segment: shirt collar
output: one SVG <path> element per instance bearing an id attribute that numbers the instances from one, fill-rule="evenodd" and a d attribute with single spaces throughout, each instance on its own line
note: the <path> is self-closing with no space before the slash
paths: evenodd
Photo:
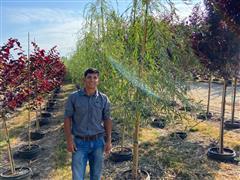
<path id="1" fill-rule="evenodd" d="M 88 96 L 86 93 L 85 89 L 83 88 L 79 90 L 79 94 L 81 95 L 85 95 Z M 95 97 L 99 96 L 99 94 L 98 90 L 96 90 L 95 94 L 91 95 L 93 96 L 97 96 Z"/>

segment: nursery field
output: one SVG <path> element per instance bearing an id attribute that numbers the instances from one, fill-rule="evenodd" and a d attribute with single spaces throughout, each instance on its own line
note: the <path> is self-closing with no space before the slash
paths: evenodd
<path id="1" fill-rule="evenodd" d="M 65 28 L 49 29 L 55 39 L 63 41 L 61 49 L 73 44 L 54 35 L 64 36 L 68 33 L 56 33 L 60 29 L 66 31 L 73 29 L 77 33 L 74 42 L 75 48 L 66 56 L 61 55 L 57 44 L 49 50 L 50 41 L 42 45 L 44 49 L 36 43 L 36 39 L 28 34 L 28 42 L 25 37 L 22 45 L 18 38 L 9 37 L 0 47 L 0 163 L 0 178 L 5 179 L 67 180 L 72 179 L 71 162 L 71 152 L 75 153 L 73 159 L 85 158 L 78 149 L 89 148 L 87 159 L 94 163 L 94 170 L 101 160 L 96 154 L 104 147 L 109 155 L 104 157 L 103 180 L 155 180 L 160 179 L 203 180 L 240 180 L 240 35 L 240 0 L 205 0 L 198 4 L 195 0 L 162 0 L 131 0 L 128 7 L 119 5 L 116 0 L 91 0 L 83 6 L 80 0 L 82 9 L 74 6 L 75 11 L 68 6 L 61 6 L 73 17 L 64 21 L 79 24 L 72 27 L 47 17 L 51 23 L 42 23 L 47 26 L 55 22 Z M 89 170 L 93 167 L 87 166 L 86 180 L 101 176 L 99 172 Z M 183 9 L 176 9 L 180 5 L 191 6 L 191 13 L 182 19 Z M 66 16 L 59 11 L 55 16 L 60 20 Z M 74 14 L 79 14 L 79 8 L 84 15 L 79 20 Z M 69 95 L 76 90 L 80 90 L 78 94 Z M 36 21 L 38 16 L 31 15 Z M 74 2 L 68 1 L 72 7 Z M 111 133 L 112 121 L 114 129 Z M 74 163 L 74 167 L 80 165 Z"/>
<path id="2" fill-rule="evenodd" d="M 140 152 L 139 163 L 141 167 L 149 172 L 152 179 L 216 179 L 237 180 L 240 176 L 240 169 L 239 162 L 235 161 L 230 163 L 218 162 L 208 159 L 206 155 L 208 147 L 214 146 L 218 143 L 219 129 L 219 120 L 207 120 L 195 125 L 199 120 L 194 119 L 192 115 L 187 113 L 186 118 L 183 122 L 167 124 L 164 129 L 155 128 L 151 126 L 151 116 L 147 117 L 148 123 L 141 125 L 139 151 Z M 26 165 L 32 168 L 33 172 L 32 179 L 49 179 L 60 180 L 71 179 L 71 153 L 67 153 L 65 137 L 63 130 L 63 119 L 64 105 L 69 94 L 76 90 L 74 84 L 64 84 L 57 98 L 56 109 L 52 112 L 53 114 L 50 124 L 41 127 L 45 134 L 44 138 L 36 141 L 35 142 L 41 146 L 41 152 L 35 159 L 29 160 L 22 160 L 18 158 L 16 153 L 14 153 L 16 157 L 16 164 Z M 26 139 L 27 121 L 27 113 L 24 109 L 13 118 L 8 120 L 8 124 L 11 128 L 9 129 L 10 137 L 14 152 L 23 144 Z M 131 166 L 131 161 L 121 162 L 112 162 L 109 157 L 105 157 L 104 164 L 103 179 L 109 180 L 112 179 L 120 179 L 119 175 Z M 240 147 L 239 141 L 240 137 L 240 130 L 225 131 L 225 147 L 233 148 L 239 155 Z M 6 167 L 7 161 L 6 144 L 3 139 L 3 135 L 1 132 L 1 169 Z M 182 130 L 186 127 L 194 126 L 188 133 L 187 138 L 183 140 L 178 137 L 171 137 L 170 134 L 177 130 Z M 121 133 L 121 126 L 116 117 L 113 117 L 114 124 L 113 129 L 116 132 Z M 131 147 L 132 141 L 131 134 L 128 134 L 125 140 L 125 145 Z M 191 90 L 191 92 L 202 90 L 201 91 L 207 90 L 203 87 L 196 90 Z M 113 147 L 119 145 L 120 141 L 114 141 Z M 87 172 L 86 178 L 89 177 Z M 30 115 L 34 118 L 34 114 Z"/>

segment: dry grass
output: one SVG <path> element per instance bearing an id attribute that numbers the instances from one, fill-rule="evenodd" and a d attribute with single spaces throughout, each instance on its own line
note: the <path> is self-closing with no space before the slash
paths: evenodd
<path id="1" fill-rule="evenodd" d="M 180 124 L 176 124 L 166 128 L 164 134 L 163 130 L 157 130 L 150 128 L 141 128 L 140 139 L 142 143 L 140 146 L 141 158 L 140 157 L 142 166 L 146 164 L 154 166 L 148 170 L 154 174 L 163 171 L 161 177 L 168 179 L 216 179 L 228 180 L 231 179 L 240 179 L 240 169 L 238 165 L 234 164 L 219 163 L 208 159 L 206 155 L 207 150 L 212 140 L 218 139 L 219 135 L 219 122 L 214 122 L 206 121 L 195 126 L 197 121 L 189 117 Z M 224 146 L 237 149 L 239 150 L 240 134 L 233 131 L 225 131 L 224 142 Z M 170 133 L 179 129 L 183 129 L 187 126 L 190 127 L 194 126 L 195 131 L 190 133 L 186 140 L 174 139 L 169 136 Z"/>
<path id="2" fill-rule="evenodd" d="M 208 160 L 206 156 L 207 145 L 209 145 L 209 139 L 218 139 L 219 133 L 218 122 L 203 122 L 194 127 L 196 132 L 191 132 L 187 140 L 183 141 L 176 139 L 172 139 L 169 137 L 169 133 L 177 129 L 183 129 L 187 126 L 189 127 L 195 125 L 196 121 L 189 117 L 188 119 L 177 125 L 166 128 L 166 130 L 160 130 L 152 128 L 140 128 L 140 162 L 141 166 L 148 167 L 153 177 L 160 177 L 164 179 L 233 179 L 233 180 L 238 178 L 237 173 L 237 166 L 232 164 L 219 163 L 214 161 Z M 65 151 L 65 141 L 61 141 L 56 152 L 56 162 L 57 166 L 51 175 L 52 179 L 70 179 L 71 175 L 70 162 L 70 154 Z M 229 131 L 225 132 L 225 146 L 234 147 L 239 146 L 239 134 Z M 68 86 L 70 90 L 72 88 Z M 111 171 L 115 172 L 116 170 Z"/>
<path id="3" fill-rule="evenodd" d="M 172 125 L 163 129 L 156 129 L 147 127 L 140 129 L 140 162 L 141 166 L 150 171 L 153 178 L 160 177 L 163 179 L 205 179 L 234 180 L 240 179 L 240 170 L 239 166 L 232 164 L 220 163 L 207 159 L 206 154 L 207 149 L 212 140 L 217 140 L 219 136 L 219 122 L 215 122 L 205 121 L 195 126 L 193 131 L 189 133 L 188 139 L 184 140 L 176 139 L 169 136 L 170 133 L 178 129 L 184 129 L 185 126 L 190 127 L 196 124 L 197 121 L 188 116 L 181 124 Z M 71 180 L 71 154 L 66 151 L 66 142 L 62 129 L 56 139 L 52 139 L 52 142 L 57 143 L 54 154 L 53 159 L 55 163 L 55 166 L 48 175 L 48 179 L 59 180 Z M 27 124 L 27 112 L 24 111 L 18 115 L 14 121 L 9 121 L 11 127 L 10 130 L 12 144 L 18 144 L 18 136 L 22 130 Z M 239 152 L 240 150 L 240 133 L 233 131 L 225 131 L 224 141 L 225 139 L 225 147 L 229 147 L 233 148 Z M 63 93 L 60 94 L 63 96 L 63 101 L 65 101 L 70 93 L 74 91 L 75 87 L 71 84 L 67 84 L 63 86 Z M 0 145 L 0 150 L 3 150 L 5 145 L 1 138 Z M 110 172 L 116 172 L 116 169 L 111 169 L 109 165 Z M 120 167 L 124 165 L 118 164 L 115 165 Z M 88 177 L 89 168 L 87 168 L 87 175 Z M 63 118 L 61 115 L 59 118 Z"/>
<path id="4" fill-rule="evenodd" d="M 157 129 L 149 128 L 141 128 L 140 130 L 139 139 L 141 143 L 150 142 L 156 142 L 158 139 L 159 135 L 159 131 L 155 130 Z"/>
<path id="5" fill-rule="evenodd" d="M 198 133 L 200 137 L 206 137 L 212 140 L 217 140 L 219 139 L 219 135 L 220 129 L 219 131 L 220 123 L 221 122 L 215 121 L 206 121 L 199 123 L 196 127 L 195 124 L 196 124 L 196 120 L 195 120 L 190 117 L 188 117 L 187 120 L 186 120 L 182 123 L 189 126 L 187 127 L 195 126 L 194 129 L 195 128 L 200 133 Z M 235 131 L 229 131 L 225 130 L 224 133 L 224 143 L 226 147 L 228 147 L 235 148 L 235 147 L 240 145 L 240 133 L 236 133 Z"/>
<path id="6" fill-rule="evenodd" d="M 7 126 L 9 134 L 9 139 L 12 146 L 13 146 L 19 143 L 19 137 L 20 133 L 21 133 L 26 130 L 24 130 L 28 125 L 28 110 L 25 109 L 16 116 L 12 118 L 7 120 Z M 5 133 L 5 131 L 6 130 L 2 129 L 0 131 L 0 145 L 1 159 L 3 158 L 1 154 L 7 150 L 7 144 L 5 138 L 6 138 Z M 35 112 L 31 112 L 30 115 L 31 119 L 33 119 L 37 116 L 35 116 Z M 1 128 L 3 126 L 1 125 L 0 125 Z"/>

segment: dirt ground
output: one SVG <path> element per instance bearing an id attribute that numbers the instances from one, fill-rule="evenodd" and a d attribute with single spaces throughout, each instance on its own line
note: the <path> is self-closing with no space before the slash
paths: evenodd
<path id="1" fill-rule="evenodd" d="M 208 91 L 208 83 L 200 82 L 202 83 L 197 82 L 193 82 L 190 86 L 189 96 L 197 101 L 202 101 L 201 103 L 206 106 L 207 105 Z M 212 84 L 211 96 L 210 103 L 210 111 L 218 115 L 220 115 L 221 107 L 222 95 L 223 87 L 221 84 L 213 83 Z M 232 85 L 231 85 L 227 87 L 226 104 L 225 115 L 226 119 L 230 119 L 231 118 L 232 104 L 232 99 L 233 89 Z M 240 86 L 237 86 L 236 100 L 234 101 L 236 102 L 235 107 L 235 115 L 236 119 L 240 119 Z"/>
<path id="2" fill-rule="evenodd" d="M 151 179 L 155 180 L 166 179 L 195 179 L 240 180 L 240 165 L 238 162 L 230 163 L 223 163 L 214 161 L 207 158 L 206 153 L 208 148 L 217 144 L 219 121 L 215 120 L 202 122 L 195 127 L 195 131 L 189 133 L 187 139 L 183 140 L 177 138 L 173 138 L 169 135 L 175 131 L 183 128 L 186 124 L 172 124 L 163 129 L 158 129 L 148 126 L 140 129 L 140 151 L 139 161 L 140 167 L 148 171 L 151 175 Z M 58 99 L 58 108 L 54 113 L 50 126 L 43 126 L 42 129 L 46 134 L 44 138 L 34 142 L 41 146 L 41 154 L 34 160 L 30 161 L 26 161 L 16 158 L 16 164 L 30 166 L 33 171 L 32 179 L 37 180 L 66 180 L 71 179 L 71 171 L 70 167 L 71 159 L 71 154 L 66 152 L 66 145 L 63 130 L 63 117 L 64 105 L 68 94 L 75 90 L 73 85 L 64 85 L 60 94 L 62 97 Z M 12 134 L 11 139 L 13 149 L 16 153 L 16 149 L 26 142 L 27 121 L 20 116 L 26 117 L 26 113 L 21 113 L 15 117 L 21 119 L 21 123 L 16 123 L 16 121 L 9 119 L 8 125 L 12 127 L 10 133 Z M 103 173 L 103 179 L 109 180 L 114 179 L 118 180 L 121 173 L 131 167 L 131 162 L 116 163 L 112 162 L 109 158 L 105 158 L 104 162 L 105 166 Z M 234 130 L 232 131 L 225 131 L 225 147 L 229 147 L 234 149 L 240 155 L 240 130 Z M 198 100 L 203 100 L 204 104 L 207 96 L 207 83 L 193 83 L 188 94 Z M 221 85 L 213 84 L 213 88 L 211 102 L 211 110 L 218 116 L 220 111 L 221 93 Z M 7 153 L 3 151 L 7 149 L 3 141 L 3 134 L 1 134 L 0 144 L 1 156 L 1 171 L 7 168 L 8 160 Z M 226 117 L 230 117 L 231 107 L 231 91 L 228 87 L 227 106 L 227 113 Z M 239 86 L 238 93 L 236 117 L 240 118 L 240 99 Z M 131 134 L 126 137 L 125 145 L 131 147 L 132 141 Z M 114 120 L 114 129 L 119 132 L 121 127 L 117 120 Z M 190 120 L 185 123 L 192 125 L 199 121 L 194 120 L 189 116 Z M 117 142 L 112 145 L 116 146 L 120 143 Z M 88 172 L 85 179 L 89 179 Z"/>

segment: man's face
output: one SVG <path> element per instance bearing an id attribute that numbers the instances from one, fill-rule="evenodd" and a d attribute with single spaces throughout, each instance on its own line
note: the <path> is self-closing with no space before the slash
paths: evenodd
<path id="1" fill-rule="evenodd" d="M 96 89 L 99 82 L 99 79 L 98 74 L 94 73 L 90 74 L 88 73 L 86 77 L 84 78 L 84 82 L 85 88 L 92 89 Z"/>

